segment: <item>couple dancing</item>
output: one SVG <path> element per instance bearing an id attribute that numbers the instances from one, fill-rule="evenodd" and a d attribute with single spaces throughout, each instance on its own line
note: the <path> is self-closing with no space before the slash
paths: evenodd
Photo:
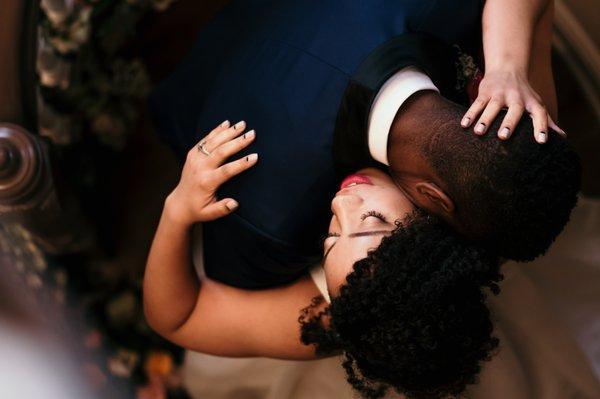
<path id="1" fill-rule="evenodd" d="M 498 346 L 485 295 L 499 292 L 500 266 L 503 260 L 529 261 L 544 253 L 562 230 L 578 197 L 580 174 L 578 158 L 554 121 L 556 102 L 550 62 L 552 2 L 540 0 L 436 1 L 238 1 L 232 1 L 200 35 L 190 55 L 153 95 L 152 106 L 163 139 L 185 160 L 179 184 L 167 198 L 148 258 L 144 284 L 145 311 L 150 325 L 165 338 L 192 350 L 222 356 L 259 356 L 289 359 L 310 359 L 341 354 L 349 383 L 365 397 L 379 398 L 391 389 L 411 397 L 443 397 L 463 393 Z M 476 97 L 460 66 L 469 54 L 478 54 L 482 46 L 486 71 Z M 214 128 L 216 120 L 229 120 Z"/>

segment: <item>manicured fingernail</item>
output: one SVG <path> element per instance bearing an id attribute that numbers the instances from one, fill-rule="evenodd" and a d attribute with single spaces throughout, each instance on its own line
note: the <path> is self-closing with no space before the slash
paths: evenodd
<path id="1" fill-rule="evenodd" d="M 545 143 L 547 139 L 547 135 L 546 132 L 543 131 L 538 133 L 538 142 L 541 143 Z"/>
<path id="2" fill-rule="evenodd" d="M 239 122 L 234 125 L 234 129 L 236 130 L 242 127 L 245 123 L 244 121 L 241 121 Z"/>
<path id="3" fill-rule="evenodd" d="M 226 121 L 222 122 L 220 126 L 223 127 L 229 127 L 230 123 L 230 121 L 228 120 L 224 120 Z"/>
<path id="4" fill-rule="evenodd" d="M 483 134 L 485 132 L 486 126 L 484 123 L 480 122 L 481 123 L 478 123 L 474 130 L 476 134 Z"/>
<path id="5" fill-rule="evenodd" d="M 498 134 L 501 139 L 507 139 L 510 135 L 510 130 L 508 127 L 504 127 Z"/>
<path id="6" fill-rule="evenodd" d="M 558 132 L 564 137 L 567 137 L 567 133 L 562 129 L 557 126 L 558 130 L 559 128 Z"/>
<path id="7" fill-rule="evenodd" d="M 257 160 L 258 158 L 258 154 L 256 153 L 255 153 L 248 155 L 246 158 L 247 162 L 253 162 Z"/>
<path id="8" fill-rule="evenodd" d="M 249 139 L 254 137 L 255 136 L 255 132 L 256 131 L 252 130 L 248 132 L 243 135 L 244 139 Z"/>
<path id="9" fill-rule="evenodd" d="M 468 127 L 470 123 L 471 119 L 468 117 L 464 117 L 461 122 L 461 126 L 464 127 Z"/>
<path id="10" fill-rule="evenodd" d="M 238 203 L 236 201 L 232 200 L 233 201 L 228 201 L 225 205 L 228 210 L 231 211 L 235 210 L 238 206 Z"/>

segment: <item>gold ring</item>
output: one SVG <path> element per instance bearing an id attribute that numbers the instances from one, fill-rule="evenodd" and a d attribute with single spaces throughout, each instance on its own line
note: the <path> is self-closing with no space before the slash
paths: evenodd
<path id="1" fill-rule="evenodd" d="M 205 147 L 206 142 L 203 141 L 198 144 L 198 150 L 207 156 L 211 155 L 210 154 L 210 153 Z"/>

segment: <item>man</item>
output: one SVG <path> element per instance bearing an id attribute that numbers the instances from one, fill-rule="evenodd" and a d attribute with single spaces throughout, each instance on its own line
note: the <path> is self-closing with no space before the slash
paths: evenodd
<path id="1" fill-rule="evenodd" d="M 242 177 L 223 186 L 220 195 L 237 199 L 241 208 L 227 217 L 203 225 L 203 260 L 208 277 L 239 288 L 264 288 L 287 283 L 301 276 L 320 257 L 319 238 L 326 230 L 328 205 L 343 174 L 365 166 L 390 167 L 394 179 L 417 205 L 439 216 L 464 235 L 491 248 L 504 257 L 528 261 L 544 251 L 565 223 L 576 198 L 579 171 L 576 157 L 562 139 L 552 135 L 543 150 L 533 144 L 531 134 L 515 131 L 510 142 L 500 142 L 492 137 L 478 138 L 460 129 L 459 120 L 466 109 L 449 100 L 465 103 L 465 93 L 457 90 L 455 45 L 472 53 L 480 42 L 481 2 L 425 1 L 382 1 L 377 3 L 354 1 L 233 1 L 200 35 L 197 45 L 179 68 L 153 95 L 152 104 L 163 138 L 182 155 L 221 119 L 244 120 L 257 131 L 257 141 L 248 150 L 260 154 L 260 164 Z M 523 121 L 516 130 L 532 129 Z M 226 237 L 235 237 L 235 245 L 229 245 Z M 535 169 L 523 175 L 524 168 Z"/>

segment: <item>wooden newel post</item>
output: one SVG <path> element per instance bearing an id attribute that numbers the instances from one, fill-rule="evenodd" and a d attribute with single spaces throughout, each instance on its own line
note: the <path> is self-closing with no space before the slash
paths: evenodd
<path id="1" fill-rule="evenodd" d="M 56 254 L 74 252 L 88 249 L 94 240 L 90 229 L 81 214 L 77 203 L 73 197 L 63 195 L 59 198 L 52 169 L 48 144 L 41 137 L 33 135 L 20 126 L 7 123 L 0 123 L 0 222 L 17 222 L 27 229 L 36 243 L 45 251 Z"/>
<path id="2" fill-rule="evenodd" d="M 48 197 L 51 190 L 51 182 L 48 175 L 50 165 L 45 165 L 47 159 L 46 152 L 41 141 L 21 127 L 13 124 L 0 123 L 0 215 L 6 215 L 21 212 L 27 212 L 43 204 Z"/>

